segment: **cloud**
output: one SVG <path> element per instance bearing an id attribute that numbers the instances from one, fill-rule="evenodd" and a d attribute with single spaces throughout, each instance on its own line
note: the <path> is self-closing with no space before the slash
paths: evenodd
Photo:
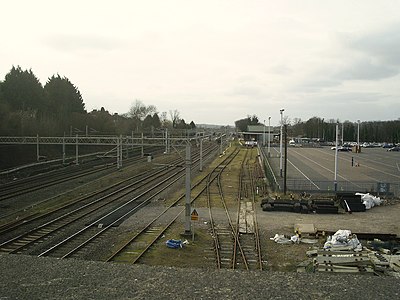
<path id="1" fill-rule="evenodd" d="M 289 75 L 293 73 L 293 70 L 291 68 L 284 64 L 277 64 L 275 65 L 274 65 L 268 70 L 269 72 L 270 73 L 278 75 Z"/>
<path id="2" fill-rule="evenodd" d="M 397 75 L 400 71 L 398 67 L 381 63 L 379 62 L 374 62 L 370 60 L 366 59 L 362 59 L 350 65 L 336 74 L 335 77 L 339 79 L 346 80 L 377 80 L 392 77 Z"/>
<path id="3" fill-rule="evenodd" d="M 348 44 L 351 49 L 357 50 L 374 59 L 375 59 L 381 63 L 390 65 L 400 67 L 400 24 L 395 24 L 388 29 L 381 31 L 377 32 L 357 38 L 352 39 Z"/>
<path id="4" fill-rule="evenodd" d="M 376 82 L 392 78 L 400 74 L 400 38 L 400 24 L 393 24 L 378 31 L 370 32 L 362 34 L 358 33 L 344 34 L 337 33 L 331 41 L 330 48 L 326 48 L 318 53 L 319 63 L 307 71 L 300 80 L 294 83 L 290 90 L 296 92 L 314 93 L 323 92 L 333 88 L 343 89 L 347 85 L 360 81 Z"/>
<path id="5" fill-rule="evenodd" d="M 262 92 L 260 88 L 255 86 L 249 86 L 241 85 L 243 86 L 238 86 L 234 87 L 231 91 L 226 94 L 229 96 L 246 96 L 252 98 L 257 98 L 261 96 L 262 94 Z"/>
<path id="6" fill-rule="evenodd" d="M 342 39 L 342 44 L 345 48 L 349 57 L 353 59 L 352 63 L 348 64 L 341 70 L 335 74 L 335 77 L 342 80 L 378 80 L 393 77 L 400 73 L 400 42 L 400 28 L 399 24 L 397 24 L 387 28 L 387 29 L 360 36 L 348 36 L 344 39 Z"/>
<path id="7" fill-rule="evenodd" d="M 48 47 L 61 51 L 65 52 L 89 50 L 92 51 L 110 51 L 119 47 L 122 45 L 122 41 L 115 38 L 98 36 L 91 34 L 75 34 L 54 34 L 46 36 L 43 40 L 43 43 Z"/>

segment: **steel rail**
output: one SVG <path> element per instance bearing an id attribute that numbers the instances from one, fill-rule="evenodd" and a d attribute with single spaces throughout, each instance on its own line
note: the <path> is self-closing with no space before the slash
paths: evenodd
<path id="1" fill-rule="evenodd" d="M 84 241 L 62 256 L 61 258 L 65 258 L 69 257 L 81 249 L 92 241 L 99 236 L 104 233 L 109 229 L 116 223 L 122 220 L 122 219 L 136 211 L 149 202 L 158 194 L 162 192 L 184 176 L 184 173 L 182 175 L 170 182 L 167 186 L 162 188 L 155 194 L 143 201 L 125 214 L 120 217 L 102 229 L 94 235 Z M 103 219 L 107 217 L 111 213 L 94 222 L 93 222 L 67 238 L 62 241 L 56 245 L 38 255 L 39 256 L 43 256 L 47 255 L 55 250 L 62 245 L 89 229 L 94 225 L 98 223 Z M 154 187 L 142 193 L 130 201 L 133 201 L 143 196 L 150 191 L 154 189 Z M 165 181 L 160 183 L 155 186 L 156 187 L 167 181 Z M 175 217 L 174 221 L 180 214 L 181 214 L 183 210 Z M 181 199 L 185 196 L 183 194 L 180 199 Z M 176 204 L 175 202 L 171 207 Z M 151 245 L 146 248 L 148 249 Z M 165 213 L 164 211 L 161 215 Z M 171 224 L 174 222 L 172 220 Z M 139 258 L 137 257 L 135 261 Z M 162 234 L 161 232 L 159 236 Z"/>
<path id="2" fill-rule="evenodd" d="M 251 201 L 252 205 L 252 209 L 254 212 L 253 224 L 254 228 L 254 236 L 256 252 L 257 252 L 258 264 L 260 270 L 263 270 L 263 264 L 261 247 L 260 238 L 257 219 L 257 213 L 255 208 L 256 188 L 254 181 L 254 173 L 251 169 L 249 165 L 248 167 L 250 178 L 251 188 L 252 194 Z"/>
<path id="3" fill-rule="evenodd" d="M 169 186 L 176 182 L 184 176 L 183 173 L 172 181 L 170 180 L 174 177 L 179 173 L 176 173 L 156 184 L 142 192 L 124 204 L 115 209 L 104 216 L 92 222 L 76 232 L 55 245 L 44 251 L 39 254 L 38 257 L 44 256 L 48 256 L 52 252 L 66 243 L 84 232 L 93 226 L 99 223 L 107 217 L 117 212 L 129 204 L 139 199 L 148 193 L 155 190 L 154 188 L 158 187 L 164 183 L 169 181 L 169 184 Z M 69 256 L 81 248 L 87 243 L 100 234 L 107 230 L 111 227 L 116 223 L 123 219 L 148 203 L 148 201 L 144 201 L 139 204 L 122 215 L 101 230 L 88 240 L 73 249 L 63 256 L 62 258 Z M 160 191 L 157 193 L 152 195 L 151 199 L 162 191 Z"/>
<path id="4" fill-rule="evenodd" d="M 47 187 L 55 185 L 59 183 L 65 182 L 67 180 L 71 180 L 83 177 L 101 171 L 105 170 L 110 169 L 110 164 L 102 165 L 104 164 L 92 164 L 90 165 L 84 165 L 85 169 L 73 170 L 72 175 L 70 169 L 56 170 L 48 173 L 44 173 L 30 177 L 4 184 L 0 185 L 1 189 L 0 194 L 0 201 L 2 201 L 17 196 L 25 194 Z M 134 163 L 139 161 L 143 161 L 145 159 L 142 157 L 133 157 L 124 161 L 128 165 Z M 47 178 L 51 178 L 48 181 Z"/>
<path id="5" fill-rule="evenodd" d="M 106 188 L 91 194 L 79 198 L 74 201 L 55 209 L 39 215 L 35 214 L 33 216 L 29 216 L 21 218 L 17 216 L 18 220 L 14 220 L 11 222 L 0 226 L 0 235 L 20 227 L 18 226 L 25 226 L 32 222 L 48 216 L 57 212 L 63 209 L 65 209 L 90 198 L 105 192 L 120 185 L 125 183 L 141 177 L 145 175 L 144 179 L 150 176 L 153 176 L 164 170 L 169 167 L 176 167 L 177 164 L 181 162 L 180 157 L 169 164 L 167 165 L 163 165 L 161 169 L 154 172 L 152 171 L 149 173 L 135 175 L 133 178 L 129 178 L 118 182 Z M 211 146 L 205 149 L 205 155 L 208 156 L 213 151 Z M 48 201 L 52 199 L 46 199 L 38 204 Z M 18 212 L 14 212 L 10 216 L 14 215 Z M 37 203 L 33 204 L 37 206 Z M 29 207 L 33 207 L 31 204 Z M 6 215 L 2 217 L 7 217 Z"/>
<path id="6" fill-rule="evenodd" d="M 128 205 L 133 202 L 144 196 L 152 191 L 156 188 L 169 181 L 169 184 L 154 194 L 146 200 L 142 201 L 141 203 L 122 215 L 112 222 L 107 226 L 103 228 L 97 233 L 70 251 L 66 254 L 61 257 L 64 258 L 68 257 L 83 247 L 95 238 L 109 229 L 111 226 L 120 221 L 140 208 L 145 205 L 153 198 L 160 193 L 165 189 L 173 184 L 184 176 L 184 174 L 178 174 L 182 172 L 180 171 L 175 173 L 168 178 L 154 185 L 150 188 L 141 193 L 121 206 L 115 209 L 104 216 L 81 229 L 45 251 L 39 254 L 38 256 L 44 256 L 48 255 L 55 250 L 83 233 L 89 229 L 94 225 L 101 222 L 104 219 Z M 173 176 L 178 176 L 174 179 L 171 181 Z"/>
<path id="7" fill-rule="evenodd" d="M 141 235 L 142 235 L 162 216 L 174 206 L 178 205 L 178 202 L 185 198 L 185 194 L 183 194 L 156 217 L 152 220 L 143 228 L 125 243 L 106 259 L 107 262 L 113 260 L 127 247 Z M 160 231 L 158 235 L 148 244 L 144 250 L 133 259 L 130 263 L 135 263 L 156 241 L 168 228 L 179 216 L 184 210 L 183 208 L 171 221 L 164 229 Z M 224 163 L 226 159 L 217 166 L 206 176 L 205 176 L 192 186 L 192 190 L 201 185 L 206 178 L 208 183 L 209 177 L 220 164 Z M 198 194 L 191 200 L 191 204 L 202 194 L 207 187 L 207 183 L 206 186 L 202 188 Z"/>
<path id="8" fill-rule="evenodd" d="M 35 214 L 33 218 L 25 217 L 21 222 L 17 223 L 13 222 L 12 226 L 7 226 L 7 224 L 0 226 L 0 234 L 3 234 L 12 230 L 14 230 L 20 226 L 25 226 L 34 221 L 44 218 L 61 211 L 69 208 L 72 206 L 76 205 L 96 196 L 99 195 L 128 182 L 132 184 L 137 184 L 137 181 L 144 180 L 151 177 L 156 175 L 166 170 L 170 166 L 165 166 L 164 168 L 160 169 L 155 172 L 151 172 L 146 174 L 139 174 L 133 177 L 122 180 L 112 185 L 100 190 L 95 192 L 76 199 L 72 202 L 66 204 L 53 210 L 47 212 L 38 216 Z M 125 189 L 130 187 L 130 184 L 117 190 L 117 192 L 123 191 Z M 87 204 L 83 206 L 81 204 L 80 208 L 85 208 Z M 97 200 L 89 203 L 95 204 Z M 132 183 L 132 180 L 137 180 L 135 181 Z M 102 198 L 98 199 L 102 201 Z M 71 213 L 75 211 L 74 209 Z"/>
<path id="9" fill-rule="evenodd" d="M 154 173 L 153 176 L 148 176 L 145 178 L 130 184 L 109 194 L 99 198 L 91 202 L 77 208 L 31 230 L 9 240 L 0 244 L 0 247 L 3 248 L 13 244 L 18 244 L 17 248 L 6 252 L 11 253 L 15 253 L 21 249 L 26 247 L 48 236 L 82 218 L 102 208 L 110 205 L 114 202 L 129 194 L 138 187 L 135 186 L 142 183 L 146 180 L 153 181 L 154 177 Z M 29 239 L 25 243 L 24 238 L 31 236 L 35 236 L 35 239 Z M 110 196 L 114 196 L 115 194 L 117 197 L 111 201 L 109 200 Z M 165 174 L 158 174 L 155 176 L 162 176 Z M 118 196 L 118 193 L 123 193 Z"/>

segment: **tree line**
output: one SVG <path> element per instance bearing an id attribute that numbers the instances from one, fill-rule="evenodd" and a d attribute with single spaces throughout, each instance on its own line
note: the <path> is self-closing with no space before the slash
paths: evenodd
<path id="1" fill-rule="evenodd" d="M 359 132 L 360 142 L 365 142 L 370 143 L 375 142 L 382 143 L 386 142 L 395 144 L 400 143 L 400 120 L 382 121 L 374 121 L 352 122 L 347 120 L 343 122 L 333 119 L 326 120 L 315 116 L 303 122 L 300 118 L 294 118 L 292 122 L 289 117 L 285 116 L 282 123 L 288 125 L 288 135 L 292 137 L 301 137 L 313 139 L 317 139 L 327 141 L 335 141 L 336 135 L 336 124 L 339 124 L 339 139 L 348 142 L 357 141 Z M 247 125 L 262 125 L 256 115 L 254 115 L 235 121 L 235 125 L 238 131 L 247 131 Z"/>
<path id="2" fill-rule="evenodd" d="M 196 125 L 192 120 L 188 125 L 177 110 L 169 110 L 169 117 L 167 112 L 159 113 L 154 105 L 146 105 L 140 100 L 135 100 L 128 112 L 122 115 L 109 113 L 104 107 L 87 112 L 83 98 L 77 86 L 72 83 L 67 77 L 63 77 L 58 74 L 50 77 L 43 87 L 36 75 L 30 70 L 24 70 L 19 66 L 13 66 L 0 83 L 0 136 L 30 136 L 38 134 L 42 136 L 55 136 L 87 133 L 96 134 L 118 134 L 128 135 L 134 132 L 152 131 L 163 128 L 179 130 L 195 129 Z"/>

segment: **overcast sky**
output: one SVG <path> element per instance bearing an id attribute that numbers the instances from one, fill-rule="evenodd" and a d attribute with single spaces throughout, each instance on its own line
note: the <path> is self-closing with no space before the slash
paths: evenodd
<path id="1" fill-rule="evenodd" d="M 32 70 L 44 86 L 49 77 L 57 73 L 68 78 L 81 92 L 88 111 L 103 107 L 111 113 L 126 113 L 137 98 L 147 105 L 155 105 L 160 112 L 177 109 L 186 122 L 205 123 L 226 125 L 249 115 L 257 115 L 262 122 L 271 115 L 271 124 L 277 124 L 280 117 L 279 110 L 285 108 L 284 114 L 292 119 L 299 118 L 305 121 L 314 116 L 342 121 L 393 120 L 400 118 L 400 0 L 331 0 L 289 0 L 239 1 L 231 0 L 173 1 L 169 0 L 57 1 L 2 1 L 0 23 L 1 32 L 0 63 L 0 81 L 9 72 L 13 65 Z"/>

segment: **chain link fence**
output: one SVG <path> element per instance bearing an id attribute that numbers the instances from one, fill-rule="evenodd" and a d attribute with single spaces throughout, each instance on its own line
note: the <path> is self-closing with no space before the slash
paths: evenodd
<path id="1" fill-rule="evenodd" d="M 368 193 L 379 196 L 383 196 L 391 198 L 393 197 L 396 198 L 400 196 L 400 184 L 392 182 L 378 182 L 356 181 L 349 182 L 347 181 L 337 181 L 337 192 L 353 192 Z M 321 193 L 335 193 L 335 185 L 333 181 L 315 181 L 311 182 L 307 180 L 297 179 L 287 179 L 286 184 L 288 191 L 293 192 Z M 283 180 L 279 179 L 279 185 L 283 188 Z"/>
<path id="2" fill-rule="evenodd" d="M 356 181 L 348 182 L 350 181 L 337 181 L 336 192 L 352 192 L 369 193 L 378 196 L 383 196 L 389 198 L 400 198 L 400 183 L 396 182 Z M 288 192 L 299 193 L 303 192 L 310 193 L 324 193 L 331 194 L 335 193 L 335 185 L 334 181 L 311 181 L 304 179 L 287 179 L 286 184 L 287 190 Z M 273 191 L 283 191 L 284 183 L 282 178 L 276 177 L 271 166 L 268 161 L 267 154 L 264 148 L 260 147 L 259 148 L 260 157 L 264 164 L 264 172 L 270 186 Z"/>

